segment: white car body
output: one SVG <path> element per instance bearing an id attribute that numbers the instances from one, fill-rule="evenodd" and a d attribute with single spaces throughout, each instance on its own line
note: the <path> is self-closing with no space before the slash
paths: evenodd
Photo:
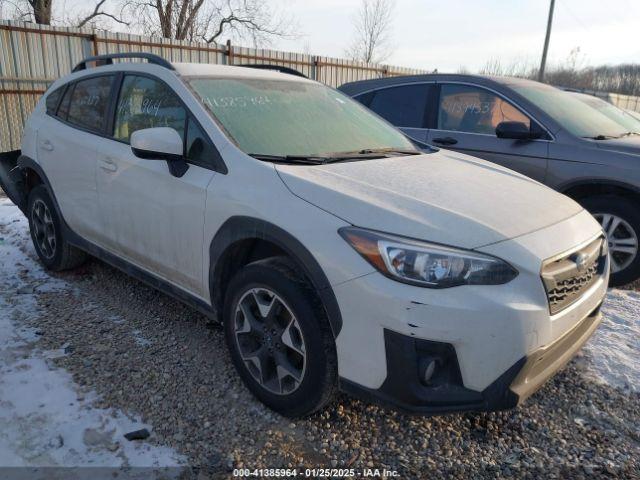
<path id="1" fill-rule="evenodd" d="M 276 226 L 298 241 L 321 269 L 339 308 L 340 323 L 335 340 L 340 386 L 351 393 L 368 394 L 407 409 L 431 413 L 454 410 L 506 408 L 524 400 L 567 361 L 596 328 L 608 281 L 608 264 L 570 306 L 553 315 L 541 276 L 544 261 L 567 256 L 602 236 L 601 226 L 577 203 L 528 178 L 485 161 L 444 150 L 423 155 L 311 166 L 275 164 L 253 158 L 239 149 L 180 77 L 249 77 L 258 80 L 311 82 L 305 79 L 271 71 L 212 65 L 174 64 L 175 70 L 147 63 L 118 63 L 75 72 L 55 82 L 49 90 L 89 75 L 112 72 L 136 72 L 162 79 L 180 98 L 216 147 L 228 171 L 224 173 L 192 164 L 180 179 L 168 174 L 166 163 L 138 158 L 127 144 L 78 129 L 45 113 L 45 98 L 39 101 L 25 128 L 21 159 L 29 158 L 43 172 L 68 228 L 89 245 L 93 254 L 134 267 L 155 285 L 165 284 L 178 298 L 192 300 L 202 310 L 218 310 L 212 283 L 214 241 L 229 218 L 244 217 Z M 488 254 L 502 259 L 519 271 L 513 280 L 503 285 L 470 285 L 433 289 L 399 282 L 381 274 L 338 234 L 339 228 L 355 226 Z M 457 387 L 486 396 L 482 401 L 431 403 L 399 390 L 401 381 L 419 384 L 419 379 L 391 378 L 399 372 L 391 366 L 391 344 L 400 334 L 400 343 L 417 339 L 452 345 L 462 380 Z M 545 364 L 543 371 L 535 371 L 532 357 Z"/>

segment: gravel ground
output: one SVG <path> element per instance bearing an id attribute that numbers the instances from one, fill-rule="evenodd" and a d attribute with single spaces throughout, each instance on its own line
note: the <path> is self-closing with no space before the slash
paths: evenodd
<path id="1" fill-rule="evenodd" d="M 67 370 L 81 388 L 99 393 L 95 408 L 115 408 L 141 417 L 144 422 L 153 426 L 150 444 L 171 447 L 186 456 L 199 478 L 227 478 L 234 467 L 262 468 L 315 467 L 389 468 L 398 471 L 401 478 L 640 478 L 640 395 L 590 381 L 582 373 L 584 362 L 573 362 L 517 410 L 498 413 L 453 415 L 429 418 L 405 415 L 385 408 L 341 396 L 329 407 L 308 419 L 292 422 L 268 410 L 250 396 L 233 369 L 225 345 L 222 331 L 199 314 L 94 259 L 74 272 L 52 275 L 70 287 L 56 292 L 39 291 L 36 284 L 31 286 L 42 313 L 30 323 L 38 330 L 38 347 L 44 350 L 62 349 L 67 354 L 54 360 L 56 366 Z M 26 267 L 20 272 L 24 284 L 29 285 L 30 273 Z M 35 256 L 29 244 L 23 246 L 24 255 Z"/>

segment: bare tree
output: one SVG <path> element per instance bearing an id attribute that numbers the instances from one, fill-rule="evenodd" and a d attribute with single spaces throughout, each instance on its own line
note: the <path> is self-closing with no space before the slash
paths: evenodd
<path id="1" fill-rule="evenodd" d="M 128 25 L 128 23 L 117 16 L 108 12 L 104 9 L 105 3 L 109 0 L 93 0 L 96 2 L 92 10 L 88 12 L 86 11 L 75 12 L 75 15 L 69 14 L 65 8 L 60 7 L 54 12 L 54 0 L 0 0 L 0 5 L 10 7 L 13 14 L 13 18 L 26 21 L 32 21 L 39 24 L 50 25 L 54 23 L 59 24 L 78 27 L 82 27 L 90 24 L 95 26 L 96 19 L 100 17 L 108 18 L 121 24 Z"/>
<path id="2" fill-rule="evenodd" d="M 34 21 L 39 24 L 44 24 L 48 25 L 51 24 L 52 0 L 27 0 L 32 9 Z"/>
<path id="3" fill-rule="evenodd" d="M 295 36 L 294 23 L 289 17 L 273 10 L 267 1 L 261 0 L 126 0 L 126 8 L 135 13 L 138 22 L 144 33 L 159 35 L 163 37 L 181 40 L 203 40 L 209 43 L 220 43 L 223 38 L 250 39 L 254 45 L 267 43 L 275 37 Z"/>
<path id="4" fill-rule="evenodd" d="M 113 20 L 118 23 L 125 25 L 129 25 L 129 23 L 114 15 L 103 10 L 102 9 L 104 5 L 107 0 L 99 0 L 96 4 L 93 11 L 84 16 L 81 16 L 75 23 L 74 21 L 76 27 L 82 27 L 93 21 L 99 17 L 107 17 Z"/>
<path id="5" fill-rule="evenodd" d="M 369 63 L 373 62 L 378 63 L 387 60 L 391 55 L 393 50 L 391 36 L 395 4 L 395 0 L 362 0 L 361 6 L 354 19 L 355 37 L 351 45 L 345 53 L 355 60 Z"/>

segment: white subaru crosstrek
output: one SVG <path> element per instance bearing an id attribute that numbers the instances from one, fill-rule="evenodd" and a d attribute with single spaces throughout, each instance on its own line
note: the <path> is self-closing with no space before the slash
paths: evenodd
<path id="1" fill-rule="evenodd" d="M 25 126 L 21 151 L 3 155 L 0 172 L 3 188 L 28 217 L 35 250 L 46 267 L 54 271 L 76 267 L 89 253 L 222 321 L 233 362 L 250 391 L 272 409 L 293 417 L 311 413 L 327 403 L 337 389 L 404 409 L 428 414 L 467 410 L 497 410 L 516 406 L 568 361 L 598 326 L 609 273 L 608 251 L 600 225 L 574 201 L 507 169 L 461 154 L 436 149 L 420 151 L 398 130 L 338 91 L 301 77 L 269 70 L 201 64 L 172 64 L 151 54 L 120 54 L 87 59 L 48 89 Z M 145 58 L 147 62 L 113 62 L 113 58 Z"/>

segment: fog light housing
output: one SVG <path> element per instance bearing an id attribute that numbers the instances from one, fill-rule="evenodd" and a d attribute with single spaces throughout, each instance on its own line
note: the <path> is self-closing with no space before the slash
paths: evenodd
<path id="1" fill-rule="evenodd" d="M 437 358 L 433 357 L 425 357 L 420 359 L 419 364 L 419 377 L 422 384 L 426 386 L 430 386 L 430 382 L 436 371 L 439 362 Z"/>

